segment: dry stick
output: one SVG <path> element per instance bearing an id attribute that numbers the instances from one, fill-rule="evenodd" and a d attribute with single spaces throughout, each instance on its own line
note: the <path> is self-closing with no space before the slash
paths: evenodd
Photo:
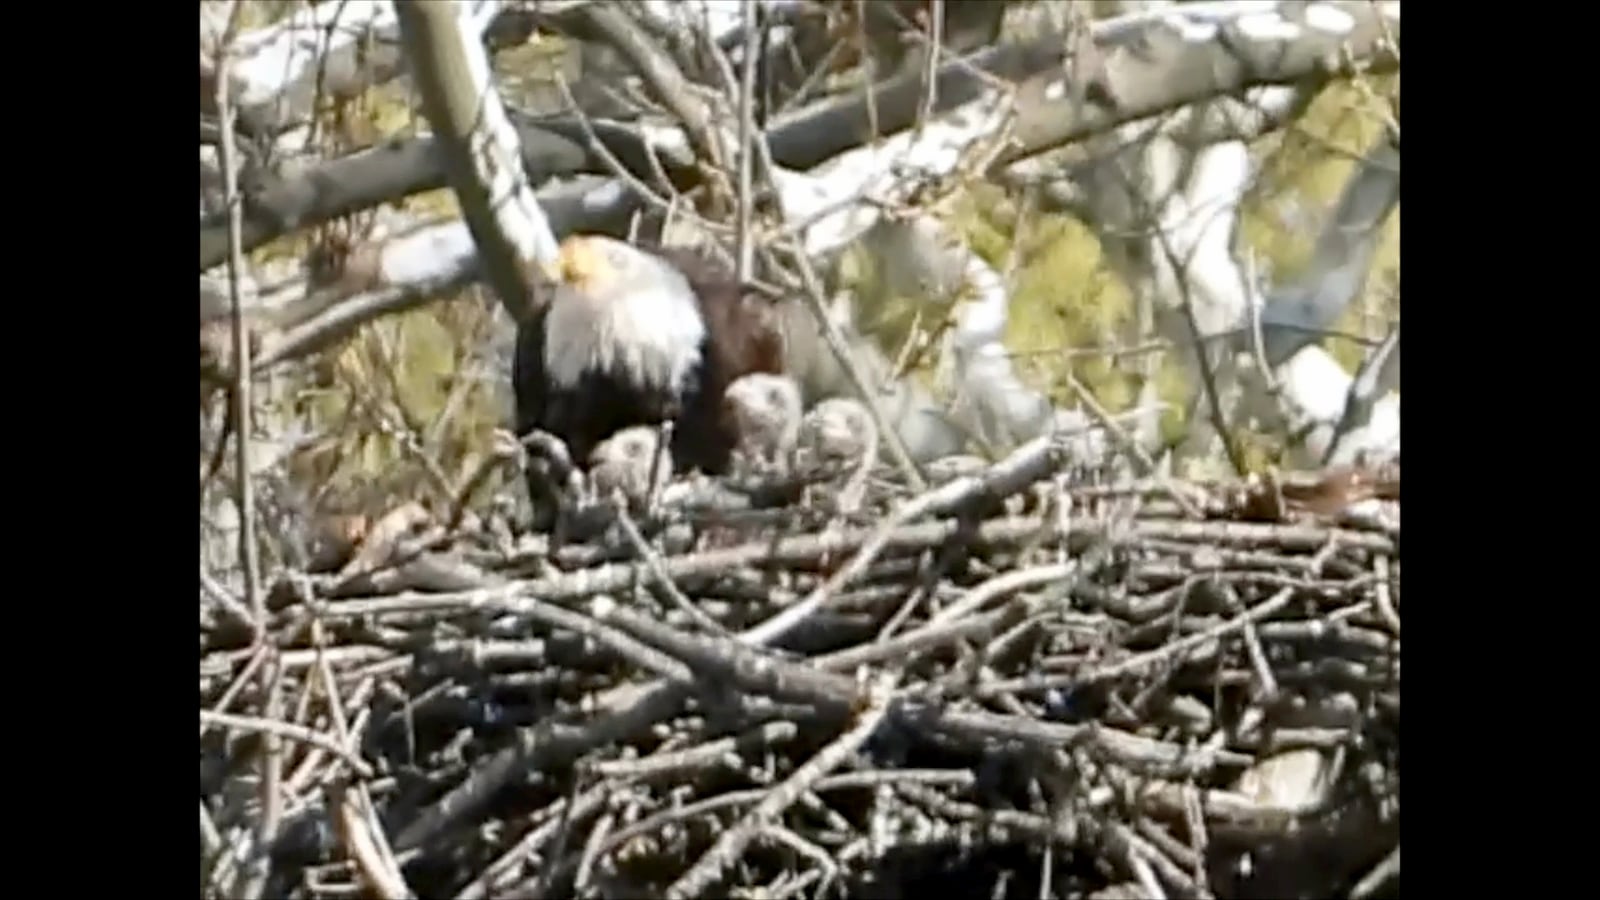
<path id="1" fill-rule="evenodd" d="M 1165 826 L 1148 817 L 1136 815 L 1133 832 L 1179 866 L 1186 867 L 1192 872 L 1198 863 L 1203 866 L 1203 860 L 1195 854 L 1192 848 L 1178 840 Z"/>
<path id="2" fill-rule="evenodd" d="M 1246 622 L 1243 626 L 1243 635 L 1248 656 L 1260 682 L 1255 702 L 1266 702 L 1276 697 L 1278 693 L 1278 685 L 1260 638 L 1259 633 L 1253 622 Z M 1245 607 L 1233 586 L 1226 582 L 1221 582 L 1218 587 L 1227 605 L 1226 610 L 1231 613 L 1236 613 Z"/>
<path id="3" fill-rule="evenodd" d="M 1288 605 L 1295 595 L 1295 587 L 1285 587 L 1270 599 L 1216 626 L 1177 640 L 1163 646 L 1078 675 L 1081 684 L 1089 684 L 1114 678 L 1181 654 L 1186 650 L 1240 629 L 1247 625 L 1278 612 Z"/>
<path id="4" fill-rule="evenodd" d="M 728 792 L 663 810 L 617 831 L 605 840 L 600 850 L 601 854 L 613 852 L 635 837 L 655 831 L 671 823 L 710 814 L 726 808 L 757 802 L 771 795 L 771 789 L 755 788 Z M 855 772 L 824 777 L 809 788 L 812 793 L 822 793 L 835 790 L 868 788 L 881 785 L 915 783 L 963 789 L 970 788 L 977 780 L 971 769 L 903 769 Z M 569 858 L 556 865 L 556 873 L 550 880 L 552 884 L 559 883 L 567 871 L 577 864 Z"/>
<path id="5" fill-rule="evenodd" d="M 201 836 L 201 844 L 203 857 L 208 860 L 214 857 L 222 848 L 222 837 L 205 805 L 205 801 L 202 798 L 199 802 L 199 813 Z"/>
<path id="6" fill-rule="evenodd" d="M 603 35 L 606 41 L 626 59 L 630 66 L 660 102 L 683 123 L 685 134 L 700 157 L 719 167 L 724 163 L 723 148 L 711 120 L 710 110 L 694 96 L 693 87 L 673 61 L 651 44 L 649 38 L 619 9 L 608 6 L 594 5 L 584 7 L 581 13 L 592 27 Z"/>
<path id="7" fill-rule="evenodd" d="M 927 483 L 912 458 L 899 431 L 892 428 L 878 401 L 877 391 L 871 389 L 835 324 L 828 315 L 820 280 L 797 238 L 790 238 L 787 247 L 800 275 L 804 289 L 801 294 L 826 343 L 874 420 L 880 436 L 889 449 L 891 459 L 912 488 L 919 491 L 927 489 Z"/>
<path id="8" fill-rule="evenodd" d="M 800 275 L 804 289 L 801 294 L 821 335 L 876 424 L 881 438 L 888 446 L 892 460 L 914 491 L 926 490 L 928 484 L 912 459 L 898 431 L 891 428 L 877 400 L 876 391 L 871 390 L 856 361 L 826 310 L 826 303 L 820 281 L 803 248 L 801 238 L 797 233 L 787 241 L 788 249 Z M 755 143 L 761 164 L 764 184 L 775 195 L 782 196 L 773 176 L 777 169 L 766 140 Z"/>
<path id="9" fill-rule="evenodd" d="M 1275 402 L 1281 402 L 1281 386 L 1273 372 L 1266 354 L 1261 318 L 1262 303 L 1258 302 L 1259 296 L 1254 252 L 1247 249 L 1243 255 L 1243 263 L 1239 268 L 1242 289 L 1247 301 L 1252 351 L 1256 365 L 1269 397 Z"/>
<path id="10" fill-rule="evenodd" d="M 279 728 L 300 728 L 282 721 L 282 667 L 276 662 L 276 649 L 269 646 L 268 657 L 260 673 L 266 697 L 262 719 L 256 721 L 278 726 L 261 730 L 263 738 L 260 750 L 262 770 L 260 790 L 262 794 L 262 811 L 250 865 L 246 870 L 246 879 L 240 889 L 240 896 L 246 900 L 254 900 L 263 894 L 271 873 L 270 851 L 277 837 L 283 811 L 282 773 L 286 749 L 281 741 Z"/>
<path id="11" fill-rule="evenodd" d="M 468 508 L 469 501 L 479 487 L 487 481 L 489 475 L 516 461 L 521 451 L 521 446 L 514 436 L 504 440 L 498 439 L 506 433 L 497 429 L 489 451 L 460 483 L 454 491 L 444 529 L 451 536 L 458 534 Z"/>
<path id="12" fill-rule="evenodd" d="M 869 123 L 870 141 L 875 145 L 883 134 L 878 113 L 875 88 L 878 80 L 872 53 L 868 53 L 869 41 L 867 26 L 866 0 L 855 0 L 857 34 L 866 88 L 866 110 Z"/>
<path id="13" fill-rule="evenodd" d="M 1086 742 L 1105 758 L 1139 770 L 1169 768 L 1205 771 L 1214 765 L 1243 766 L 1255 763 L 1255 755 L 1222 749 L 1191 748 L 1096 724 L 1080 725 L 1046 721 L 1031 717 L 976 711 L 959 711 L 927 704 L 903 704 L 901 708 L 907 722 L 971 744 L 999 741 L 1015 741 L 1052 749 L 1077 746 Z"/>
<path id="14" fill-rule="evenodd" d="M 358 782 L 354 795 L 354 807 L 348 811 L 360 816 L 360 825 L 355 820 L 346 824 L 357 848 L 365 848 L 364 838 L 376 858 L 359 860 L 372 888 L 387 897 L 407 897 L 412 896 L 377 814 L 366 784 Z M 324 651 L 327 642 L 322 622 L 312 619 L 311 635 L 316 655 L 316 666 L 321 679 L 336 739 L 353 756 L 360 758 L 356 738 L 346 724 L 346 713 L 332 668 Z M 347 791 L 344 802 L 351 802 Z"/>
<path id="15" fill-rule="evenodd" d="M 222 715 L 266 659 L 270 649 L 267 645 L 259 645 L 253 651 L 244 669 L 233 681 L 214 705 L 211 712 Z M 201 725 L 201 735 L 204 736 L 205 726 Z"/>
<path id="16" fill-rule="evenodd" d="M 242 208 L 235 167 L 234 127 L 236 111 L 231 103 L 230 50 L 239 25 L 243 4 L 235 2 L 229 11 L 228 22 L 215 56 L 216 89 L 215 96 L 220 132 L 219 163 L 222 170 L 224 202 L 228 210 L 228 277 L 234 357 L 234 384 L 233 389 L 240 561 L 242 565 L 246 601 L 255 618 L 256 642 L 264 645 L 267 640 L 265 599 L 260 587 L 255 525 L 255 505 L 250 476 L 251 396 L 250 350 L 240 294 L 240 279 L 244 265 L 242 242 Z M 269 732 L 261 747 L 263 806 L 251 865 L 239 894 L 250 900 L 263 894 L 271 869 L 269 850 L 276 837 L 282 805 L 280 789 L 282 762 L 282 745 Z M 273 663 L 263 668 L 267 698 L 266 717 L 276 718 L 281 700 L 276 685 L 282 668 Z"/>
<path id="17" fill-rule="evenodd" d="M 1363 900 L 1374 893 L 1392 878 L 1397 878 L 1400 873 L 1400 845 L 1397 845 L 1384 859 L 1359 881 L 1350 894 L 1351 900 Z"/>
<path id="18" fill-rule="evenodd" d="M 332 800 L 336 828 L 362 880 L 370 890 L 383 900 L 405 900 L 412 895 L 399 871 L 379 850 L 375 834 L 366 822 L 366 816 L 361 810 L 361 801 L 348 790 L 335 791 Z"/>
<path id="19" fill-rule="evenodd" d="M 1154 461 L 1137 441 L 1125 431 L 1113 415 L 1100 404 L 1087 387 L 1069 370 L 1064 374 L 1070 388 L 1091 414 L 1134 461 L 1144 475 L 1159 485 L 1190 518 L 1201 519 L 1205 516 L 1182 491 L 1166 476 L 1160 473 Z"/>
<path id="20" fill-rule="evenodd" d="M 1181 791 L 1185 823 L 1190 837 L 1190 845 L 1194 861 L 1192 877 L 1207 897 L 1212 896 L 1209 886 L 1209 877 L 1206 865 L 1210 844 L 1202 802 L 1201 789 L 1191 781 L 1181 786 Z"/>
<path id="21" fill-rule="evenodd" d="M 936 647 L 963 641 L 986 641 L 1027 612 L 1027 604 L 1016 604 L 991 613 L 951 622 L 926 624 L 921 627 L 889 639 L 868 642 L 811 658 L 809 664 L 830 671 L 850 672 L 859 666 L 891 660 L 903 660 Z"/>
<path id="22" fill-rule="evenodd" d="M 981 476 L 960 478 L 920 495 L 905 503 L 878 528 L 871 538 L 849 562 L 811 592 L 806 598 L 755 629 L 748 640 L 766 644 L 776 639 L 814 613 L 831 596 L 866 569 L 887 544 L 891 536 L 908 521 L 921 515 L 953 510 L 981 496 L 1006 496 L 1030 482 L 1049 473 L 1064 459 L 1059 447 L 1048 438 L 1039 438 L 1020 447 L 1004 460 L 992 466 Z"/>
<path id="23" fill-rule="evenodd" d="M 1143 193 L 1134 194 L 1145 208 L 1145 212 L 1156 224 L 1152 231 L 1168 264 L 1172 267 L 1176 284 L 1179 290 L 1183 317 L 1194 348 L 1203 390 L 1207 398 L 1213 426 L 1217 431 L 1229 460 L 1237 475 L 1243 478 L 1247 473 L 1247 467 L 1234 435 L 1228 426 L 1210 357 L 1215 347 L 1210 336 L 1202 334 L 1194 311 L 1193 296 L 1188 279 L 1188 265 L 1197 247 L 1191 249 L 1190 257 L 1181 259 L 1168 238 L 1167 230 L 1161 226 L 1159 217 Z M 1231 344 L 1225 344 L 1222 353 L 1232 353 Z"/>
<path id="24" fill-rule="evenodd" d="M 373 771 L 367 763 L 352 753 L 338 741 L 312 729 L 285 722 L 262 718 L 210 712 L 202 709 L 199 713 L 202 725 L 248 731 L 285 738 L 323 750 L 343 760 L 361 777 L 368 778 L 373 777 Z"/>
<path id="25" fill-rule="evenodd" d="M 793 721 L 780 720 L 765 723 L 742 734 L 717 739 L 679 750 L 661 750 L 641 759 L 624 759 L 596 762 L 590 767 L 597 777 L 614 779 L 646 779 L 681 774 L 718 765 L 731 754 L 764 750 L 794 740 L 799 734 L 799 728 Z"/>
<path id="26" fill-rule="evenodd" d="M 514 744 L 474 766 L 470 774 L 432 806 L 426 809 L 396 838 L 396 846 L 402 850 L 419 847 L 487 800 L 509 780 L 531 769 L 546 769 L 565 764 L 596 747 L 616 741 L 623 741 L 676 713 L 690 691 L 682 683 L 660 680 L 644 686 L 627 685 L 605 693 L 597 703 L 602 712 L 581 726 L 551 720 L 519 733 Z"/>
<path id="27" fill-rule="evenodd" d="M 1151 864 L 1158 860 L 1166 862 L 1164 858 L 1137 838 L 1130 830 L 1114 821 L 1102 829 L 1109 842 L 1120 850 L 1133 874 L 1134 874 L 1150 900 L 1165 900 L 1166 894 L 1161 888 Z"/>
<path id="28" fill-rule="evenodd" d="M 580 788 L 585 780 L 580 769 L 570 781 L 565 804 L 560 815 L 545 825 L 554 829 L 554 845 L 551 851 L 556 855 L 564 855 L 570 838 L 578 819 L 575 814 L 580 797 L 593 800 L 583 812 L 585 817 L 599 808 L 609 794 L 609 788 L 603 787 L 597 791 L 592 787 L 580 795 Z M 541 871 L 534 880 L 533 896 L 541 897 L 548 894 L 550 870 L 543 866 Z"/>
<path id="29" fill-rule="evenodd" d="M 741 79 L 738 99 L 739 113 L 739 155 L 737 213 L 737 259 L 736 278 L 740 284 L 749 282 L 754 270 L 754 244 L 752 231 L 754 199 L 752 181 L 755 132 L 754 119 L 754 99 L 757 68 L 757 53 L 761 30 L 756 23 L 761 14 L 756 3 L 747 3 L 743 5 L 744 39 Z"/>
<path id="30" fill-rule="evenodd" d="M 211 897 L 227 897 L 233 895 L 238 873 L 238 861 L 244 857 L 249 840 L 249 829 L 242 825 L 231 828 L 229 833 L 231 838 L 222 853 L 218 854 L 206 877 L 205 886 Z"/>
<path id="31" fill-rule="evenodd" d="M 557 836 L 559 830 L 572 821 L 585 819 L 603 804 L 612 787 L 606 784 L 595 784 L 576 797 L 563 797 L 530 818 L 543 821 L 533 827 L 456 895 L 455 900 L 483 900 L 492 892 L 500 896 L 507 880 L 507 874 L 540 851 L 544 844 Z M 529 883 L 537 883 L 542 875 L 534 874 Z"/>
<path id="32" fill-rule="evenodd" d="M 215 66 L 216 80 L 215 100 L 220 128 L 219 161 L 223 177 L 224 202 L 228 209 L 228 235 L 229 251 L 227 267 L 234 355 L 234 405 L 237 493 L 240 521 L 240 559 L 244 569 L 245 599 L 255 616 L 258 632 L 265 629 L 266 613 L 263 594 L 260 589 L 255 530 L 254 498 L 250 478 L 250 436 L 252 432 L 251 407 L 250 349 L 240 293 L 240 278 L 244 268 L 242 241 L 242 204 L 234 161 L 236 151 L 234 130 L 235 112 L 229 90 L 230 48 L 237 31 L 242 4 L 236 2 L 230 12 L 224 36 L 218 43 Z"/>
<path id="33" fill-rule="evenodd" d="M 1380 618 L 1393 632 L 1397 638 L 1401 635 L 1401 621 L 1398 613 L 1393 604 L 1390 587 L 1389 561 L 1386 555 L 1379 555 L 1373 560 L 1377 576 L 1375 588 L 1375 603 Z"/>
<path id="34" fill-rule="evenodd" d="M 221 585 L 208 575 L 202 566 L 199 573 L 200 587 L 213 602 L 240 623 L 253 629 L 257 627 L 258 620 L 251 609 L 241 604 Z"/>
<path id="35" fill-rule="evenodd" d="M 707 680 L 725 684 L 742 691 L 774 697 L 778 699 L 813 704 L 825 709 L 847 710 L 857 702 L 857 686 L 854 680 L 834 673 L 820 672 L 813 667 L 772 657 L 736 641 L 718 641 L 692 636 L 602 597 L 590 603 L 590 613 L 598 621 L 615 625 L 641 640 L 684 662 Z"/>
<path id="36" fill-rule="evenodd" d="M 916 127 L 920 138 L 921 130 L 932 117 L 937 101 L 937 76 L 942 47 L 944 7 L 943 0 L 931 0 L 926 9 L 929 21 L 930 33 L 929 40 L 925 48 L 927 55 L 924 71 L 925 91 L 922 104 L 919 109 Z"/>
<path id="37" fill-rule="evenodd" d="M 598 857 L 601 844 L 610 832 L 615 822 L 615 814 L 607 811 L 599 820 L 591 830 L 584 847 L 574 885 L 574 893 L 578 895 L 585 894 L 593 867 Z"/>
<path id="38" fill-rule="evenodd" d="M 548 626 L 566 629 L 593 640 L 609 649 L 634 665 L 679 684 L 693 684 L 694 677 L 690 667 L 679 660 L 610 626 L 603 617 L 585 615 L 536 600 L 527 600 L 528 607 L 518 613 Z"/>
<path id="39" fill-rule="evenodd" d="M 788 847 L 797 853 L 809 859 L 818 867 L 807 874 L 813 876 L 831 879 L 837 876 L 837 866 L 826 851 L 787 828 L 777 824 L 768 824 L 760 829 L 758 836 L 764 836 Z"/>
<path id="40" fill-rule="evenodd" d="M 793 722 L 770 722 L 742 735 L 720 739 L 695 747 L 674 751 L 659 750 L 642 759 L 599 762 L 590 767 L 594 775 L 604 779 L 648 779 L 679 774 L 687 770 L 700 770 L 719 763 L 727 754 L 768 748 L 795 739 L 799 729 Z M 483 900 L 491 890 L 502 888 L 506 875 L 523 860 L 530 858 L 553 836 L 557 823 L 565 814 L 566 799 L 561 799 L 551 806 L 561 807 L 553 811 L 545 824 L 533 828 L 456 895 L 456 900 Z M 574 802 L 573 819 L 586 818 L 613 786 L 601 783 L 588 790 Z M 608 842 L 600 848 L 602 852 L 612 845 Z"/>
<path id="41" fill-rule="evenodd" d="M 595 132 L 588 116 L 583 113 L 564 76 L 558 70 L 555 74 L 555 81 L 565 101 L 572 110 L 590 146 L 614 176 L 620 179 L 643 198 L 666 212 L 670 219 L 676 199 L 670 200 L 659 195 L 626 167 L 599 138 Z M 664 186 L 672 190 L 671 183 L 657 161 L 652 147 L 646 142 L 646 156 Z"/>
<path id="42" fill-rule="evenodd" d="M 860 716 L 857 723 L 800 767 L 787 779 L 773 790 L 734 827 L 724 832 L 715 844 L 686 872 L 666 889 L 666 897 L 683 898 L 701 895 L 719 881 L 724 870 L 738 860 L 752 839 L 797 801 L 802 794 L 810 791 L 823 777 L 843 763 L 875 732 L 889 708 L 896 676 L 880 679 L 871 704 Z"/>
<path id="43" fill-rule="evenodd" d="M 678 588 L 670 573 L 666 569 L 660 557 L 645 539 L 622 503 L 614 503 L 613 507 L 618 524 L 656 582 L 672 603 L 710 634 L 727 636 L 728 632 L 722 625 L 703 611 Z"/>
<path id="44" fill-rule="evenodd" d="M 987 580 L 970 590 L 959 600 L 929 618 L 925 628 L 950 623 L 978 609 L 995 598 L 1040 585 L 1046 585 L 1071 577 L 1079 567 L 1075 561 L 1067 563 L 1037 566 L 1026 569 L 1009 571 Z"/>

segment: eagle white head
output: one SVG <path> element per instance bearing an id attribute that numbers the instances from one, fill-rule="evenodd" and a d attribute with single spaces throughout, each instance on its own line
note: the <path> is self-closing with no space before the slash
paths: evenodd
<path id="1" fill-rule="evenodd" d="M 662 479 L 668 477 L 672 470 L 667 448 L 661 444 L 659 429 L 648 426 L 636 426 L 621 430 L 599 444 L 589 456 L 589 477 L 594 490 L 600 499 L 607 498 L 619 489 L 631 504 L 638 505 L 645 503 L 650 491 L 653 468 Z"/>
<path id="2" fill-rule="evenodd" d="M 706 330 L 692 287 L 683 273 L 666 260 L 615 239 L 599 235 L 578 235 L 563 240 L 556 258 L 544 267 L 546 273 L 556 284 L 546 323 L 544 357 L 549 378 L 562 387 L 574 387 L 585 373 L 602 371 L 643 387 L 679 388 L 701 362 Z"/>
<path id="3" fill-rule="evenodd" d="M 747 464 L 770 465 L 785 462 L 797 443 L 803 407 L 800 387 L 794 379 L 781 375 L 756 373 L 741 377 L 728 386 L 724 396 L 724 405 L 738 436 L 737 452 Z"/>

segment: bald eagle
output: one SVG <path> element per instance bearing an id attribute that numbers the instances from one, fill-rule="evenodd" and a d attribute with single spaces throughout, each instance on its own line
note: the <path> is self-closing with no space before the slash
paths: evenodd
<path id="1" fill-rule="evenodd" d="M 626 428 L 672 422 L 671 460 L 674 470 L 724 474 L 738 440 L 736 423 L 722 404 L 728 384 L 749 373 L 782 373 L 784 356 L 783 337 L 773 302 L 748 290 L 712 262 L 686 250 L 661 248 L 647 250 L 601 235 L 568 237 L 545 272 L 556 284 L 550 300 L 519 326 L 512 372 L 518 434 L 538 428 L 563 440 L 573 461 L 584 466 L 599 443 Z"/>

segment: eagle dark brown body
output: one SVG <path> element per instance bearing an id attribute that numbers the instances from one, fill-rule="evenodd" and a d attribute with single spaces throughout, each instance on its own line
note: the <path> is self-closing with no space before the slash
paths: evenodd
<path id="1" fill-rule="evenodd" d="M 687 339 L 659 337 L 662 321 L 642 321 L 647 317 L 698 315 L 704 329 L 685 328 L 700 335 L 692 347 L 667 346 L 668 351 L 696 356 L 675 384 L 620 361 L 607 367 L 587 365 L 565 385 L 551 365 L 552 305 L 547 305 L 519 327 L 513 364 L 517 433 L 541 428 L 566 442 L 574 463 L 585 469 L 595 446 L 624 428 L 673 421 L 671 457 L 675 471 L 700 470 L 708 474 L 725 473 L 739 438 L 721 400 L 727 387 L 735 379 L 754 372 L 781 373 L 783 366 L 783 338 L 771 300 L 747 291 L 712 262 L 688 251 L 662 248 L 619 248 L 609 239 L 575 237 L 562 246 L 565 265 L 569 245 L 584 247 L 588 241 L 612 254 L 630 251 L 649 255 L 677 270 L 687 280 L 693 302 L 666 312 L 657 307 L 642 307 L 646 315 L 628 321 L 608 320 L 602 325 L 569 315 L 557 329 L 581 329 L 584 335 L 556 334 L 556 340 L 590 338 L 601 328 L 609 328 L 606 339 L 623 348 L 635 333 L 654 335 L 658 344 Z M 606 293 L 595 287 L 595 309 L 616 311 L 621 296 Z M 585 282 L 586 273 L 576 277 L 574 283 L 600 285 L 607 272 Z M 603 270 L 614 257 L 602 262 L 584 261 Z M 592 251 L 580 249 L 571 255 L 587 258 Z M 679 303 L 675 297 L 647 302 Z M 613 359 L 633 359 L 619 351 Z"/>

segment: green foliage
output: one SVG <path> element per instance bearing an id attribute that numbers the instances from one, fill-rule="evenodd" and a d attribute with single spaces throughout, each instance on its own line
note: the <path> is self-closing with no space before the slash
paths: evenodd
<path id="1" fill-rule="evenodd" d="M 1395 91 L 1395 78 L 1373 79 L 1368 90 L 1351 84 L 1335 84 L 1324 91 L 1295 125 L 1257 143 L 1263 168 L 1254 193 L 1241 208 L 1241 230 L 1247 243 L 1280 279 L 1293 277 L 1308 262 L 1317 229 L 1338 198 L 1358 159 L 1380 135 L 1386 110 L 1381 98 Z M 1365 289 L 1337 328 L 1372 339 L 1381 337 L 1399 312 L 1399 212 L 1398 208 L 1386 224 Z M 1363 347 L 1353 342 L 1330 337 L 1323 345 L 1344 366 L 1353 372 L 1363 357 Z M 1315 211 L 1309 222 L 1296 222 L 1295 209 Z"/>
<path id="2" fill-rule="evenodd" d="M 1113 354 L 1118 345 L 1128 351 L 1134 309 L 1128 288 L 1105 267 L 1097 237 L 1069 216 L 1019 215 L 1017 199 L 988 184 L 979 184 L 958 197 L 946 218 L 983 258 L 1002 272 L 1012 271 L 1013 292 L 1007 338 L 1021 373 L 1061 402 L 1075 403 L 1064 377 L 1070 372 L 1111 412 L 1126 409 L 1136 400 L 1141 379 L 1138 354 Z M 1259 141 L 1252 151 L 1262 169 L 1257 187 L 1241 206 L 1242 241 L 1279 277 L 1290 277 L 1307 261 L 1317 230 L 1342 190 L 1358 158 L 1379 135 L 1385 110 L 1381 98 L 1393 90 L 1392 80 L 1374 80 L 1369 89 L 1339 84 L 1327 88 L 1293 127 Z M 1398 312 L 1399 211 L 1388 221 L 1367 287 L 1339 327 L 1345 331 L 1378 339 Z M 1177 367 L 1163 363 L 1154 371 L 1158 396 L 1175 407 L 1189 392 Z M 1273 441 L 1247 434 L 1239 441 L 1248 459 L 1263 466 L 1279 452 Z M 1352 371 L 1362 359 L 1363 347 L 1348 340 L 1329 339 L 1324 346 Z M 1181 410 L 1171 409 L 1162 421 L 1169 438 L 1177 438 L 1183 427 Z M 1283 211 L 1297 207 L 1312 213 L 1293 222 Z"/>

